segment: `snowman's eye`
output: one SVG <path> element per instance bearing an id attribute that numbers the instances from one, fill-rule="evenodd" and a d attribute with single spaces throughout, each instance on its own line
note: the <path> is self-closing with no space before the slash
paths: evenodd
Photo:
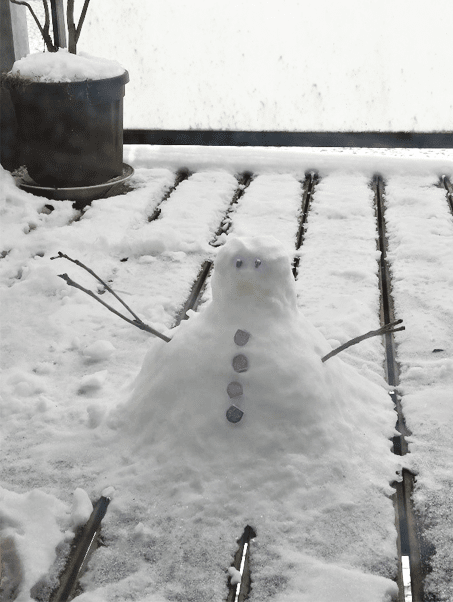
<path id="1" fill-rule="evenodd" d="M 262 263 L 260 259 L 258 258 L 256 258 L 255 261 L 255 268 L 258 268 L 261 264 Z"/>
<path id="2" fill-rule="evenodd" d="M 241 259 L 237 259 L 236 262 L 236 267 L 239 268 L 243 265 L 243 260 Z"/>

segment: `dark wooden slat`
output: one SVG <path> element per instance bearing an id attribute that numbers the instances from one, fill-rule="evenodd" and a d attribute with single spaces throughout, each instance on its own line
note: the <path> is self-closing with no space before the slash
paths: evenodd
<path id="1" fill-rule="evenodd" d="M 190 294 L 188 298 L 176 317 L 173 327 L 177 326 L 184 320 L 188 318 L 187 313 L 190 310 L 196 310 L 200 302 L 213 266 L 212 260 L 206 260 L 201 267 L 198 275 L 192 286 Z M 238 187 L 232 199 L 224 217 L 212 241 L 210 242 L 211 246 L 217 246 L 218 238 L 229 230 L 231 224 L 228 220 L 230 215 L 234 210 L 234 208 L 238 203 L 252 180 L 252 173 L 246 172 L 238 177 Z"/>
<path id="2" fill-rule="evenodd" d="M 167 190 L 161 199 L 159 203 L 152 213 L 148 218 L 148 222 L 151 222 L 159 218 L 161 211 L 161 206 L 171 195 L 182 182 L 188 179 L 191 174 L 187 169 L 181 169 L 177 172 L 174 184 Z"/>
<path id="3" fill-rule="evenodd" d="M 310 205 L 316 184 L 318 183 L 318 174 L 314 172 L 305 174 L 305 179 L 303 183 L 303 194 L 301 211 L 299 219 L 299 227 L 296 242 L 296 251 L 299 250 L 303 243 L 303 239 L 305 232 L 305 226 Z M 293 262 L 293 276 L 297 279 L 299 263 L 300 263 L 300 257 L 296 256 Z"/>
<path id="4" fill-rule="evenodd" d="M 257 536 L 255 530 L 249 525 L 247 525 L 242 535 L 237 542 L 239 546 L 234 556 L 232 567 L 239 571 L 240 569 L 244 551 L 244 546 L 247 545 L 244 567 L 243 566 L 242 578 L 240 583 L 239 596 L 236 596 L 237 590 L 237 585 L 231 585 L 231 578 L 228 579 L 228 586 L 229 590 L 226 602 L 243 602 L 247 599 L 251 589 L 250 556 L 250 542 Z"/>
<path id="5" fill-rule="evenodd" d="M 423 602 L 423 579 L 421 563 L 420 544 L 418 538 L 414 510 L 412 502 L 412 493 L 414 485 L 414 476 L 408 469 L 402 469 L 402 481 L 393 483 L 395 492 L 393 496 L 396 515 L 396 524 L 398 535 L 398 551 L 400 560 L 399 567 L 398 583 L 400 592 L 399 602 L 405 602 L 401 562 L 402 555 L 408 557 L 410 563 L 412 602 Z M 394 306 L 391 291 L 391 274 L 387 259 L 387 242 L 385 220 L 385 205 L 384 201 L 385 189 L 384 180 L 378 174 L 373 181 L 379 237 L 378 241 L 381 254 L 379 265 L 379 274 L 381 293 L 381 320 L 384 324 L 395 320 Z M 411 433 L 406 426 L 400 398 L 395 390 L 390 395 L 394 403 L 397 419 L 396 429 L 401 433 L 393 438 L 393 452 L 398 455 L 405 455 L 408 451 L 408 445 L 406 439 Z M 389 385 L 397 387 L 399 383 L 399 367 L 397 361 L 393 332 L 384 334 L 386 360 L 387 378 Z"/>
<path id="6" fill-rule="evenodd" d="M 101 527 L 101 522 L 105 515 L 110 502 L 110 498 L 102 496 L 95 505 L 88 521 L 78 533 L 75 538 L 69 558 L 65 568 L 59 579 L 59 587 L 50 595 L 50 602 L 68 602 L 73 599 L 80 579 L 85 569 L 90 556 L 97 547 L 98 543 L 97 539 L 99 535 Z"/>
<path id="7" fill-rule="evenodd" d="M 447 192 L 447 198 L 451 212 L 452 212 L 453 215 L 453 186 L 450 181 L 450 180 L 447 176 L 443 176 L 442 178 L 443 184 Z"/>

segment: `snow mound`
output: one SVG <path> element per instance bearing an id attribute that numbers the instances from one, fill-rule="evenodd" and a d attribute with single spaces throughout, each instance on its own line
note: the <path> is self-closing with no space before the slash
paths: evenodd
<path id="1" fill-rule="evenodd" d="M 369 381 L 336 357 L 323 364 L 320 358 L 331 350 L 325 339 L 297 310 L 295 286 L 290 261 L 283 247 L 275 238 L 230 239 L 217 255 L 212 282 L 212 301 L 204 310 L 179 327 L 170 343 L 156 341 L 147 354 L 130 400 L 118 408 L 115 416 L 132 447 L 146 455 L 150 446 L 160 462 L 171 464 L 182 455 L 189 464 L 208 465 L 205 474 L 227 475 L 235 472 L 241 482 L 241 471 L 256 460 L 267 463 L 274 480 L 281 480 L 280 468 L 286 473 L 286 486 L 298 486 L 319 463 L 320 458 L 343 471 L 351 470 L 361 449 L 370 446 L 374 449 L 371 460 L 390 481 L 394 477 L 395 463 L 388 439 L 394 431 L 394 415 L 389 397 L 384 389 Z M 287 471 L 288 457 L 297 469 Z M 232 414 L 236 422 L 227 421 L 226 413 Z M 252 487 L 251 482 L 244 481 L 240 487 Z"/>
<path id="2" fill-rule="evenodd" d="M 106 360 L 115 352 L 115 348 L 111 342 L 106 340 L 98 340 L 86 347 L 83 351 L 83 355 L 93 362 L 96 362 Z"/>
<path id="3" fill-rule="evenodd" d="M 32 78 L 45 82 L 70 82 L 103 79 L 119 76 L 123 74 L 125 70 L 117 61 L 93 56 L 83 52 L 76 54 L 69 53 L 66 48 L 59 48 L 58 52 L 33 53 L 15 62 L 10 73 Z"/>
<path id="4" fill-rule="evenodd" d="M 90 517 L 93 510 L 93 506 L 91 501 L 88 495 L 84 489 L 80 488 L 76 488 L 73 495 L 73 502 L 71 512 L 71 521 L 73 528 L 75 528 L 86 523 Z"/>
<path id="5" fill-rule="evenodd" d="M 2 550 L 3 579 L 1 592 L 6 596 L 4 600 L 14 599 L 18 602 L 33 602 L 29 591 L 36 583 L 46 575 L 55 560 L 57 546 L 66 539 L 66 535 L 61 531 L 60 523 L 67 524 L 68 506 L 53 496 L 36 489 L 25 493 L 16 493 L 0 487 L 0 542 Z"/>

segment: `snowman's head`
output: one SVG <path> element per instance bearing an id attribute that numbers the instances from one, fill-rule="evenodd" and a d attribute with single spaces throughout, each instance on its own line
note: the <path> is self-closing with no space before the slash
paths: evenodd
<path id="1" fill-rule="evenodd" d="M 219 251 L 215 262 L 212 285 L 213 302 L 220 303 L 229 307 L 247 307 L 258 310 L 265 309 L 272 311 L 296 309 L 296 294 L 290 259 L 282 244 L 273 237 L 254 237 L 252 238 L 228 238 L 227 243 Z"/>

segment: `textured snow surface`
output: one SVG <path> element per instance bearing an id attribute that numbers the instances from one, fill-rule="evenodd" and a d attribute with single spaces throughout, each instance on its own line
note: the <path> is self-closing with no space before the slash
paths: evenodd
<path id="1" fill-rule="evenodd" d="M 5 600 L 15 600 L 19 602 L 27 602 L 31 600 L 29 591 L 49 570 L 56 557 L 56 548 L 64 539 L 64 535 L 61 531 L 61 525 L 67 521 L 68 507 L 54 496 L 37 489 L 30 490 L 24 493 L 17 493 L 0 487 L 0 537 L 3 565 L 2 594 Z"/>
<path id="2" fill-rule="evenodd" d="M 387 180 L 386 214 L 397 317 L 403 317 L 407 330 L 398 334 L 402 400 L 412 434 L 410 463 L 419 471 L 415 497 L 427 543 L 437 546 L 427 587 L 443 602 L 452 599 L 451 560 L 452 415 L 451 250 L 453 222 L 443 189 L 436 186 L 441 174 L 453 176 L 453 163 L 447 153 L 401 157 L 291 150 L 128 148 L 124 159 L 136 168 L 129 194 L 95 202 L 81 215 L 69 201 L 50 202 L 17 189 L 11 176 L 2 170 L 0 275 L 2 380 L 1 423 L 2 437 L 0 529 L 26 567 L 20 600 L 29 602 L 29 590 L 45 592 L 55 557 L 60 558 L 70 542 L 74 523 L 87 516 L 91 503 L 104 493 L 113 498 L 102 526 L 107 546 L 97 550 L 83 579 L 81 602 L 119 602 L 132 595 L 139 602 L 223 600 L 228 570 L 245 524 L 253 525 L 258 534 L 251 544 L 253 584 L 251 601 L 388 602 L 396 590 L 396 535 L 390 484 L 397 467 L 388 445 L 395 421 L 383 377 L 383 349 L 380 339 L 370 339 L 321 365 L 320 356 L 339 344 L 378 326 L 379 291 L 377 274 L 376 223 L 369 181 L 375 165 Z M 57 276 L 64 273 L 124 311 L 91 276 L 65 259 L 51 260 L 60 250 L 97 271 L 143 320 L 173 338 L 167 344 L 127 324 Z M 319 165 L 320 177 L 306 225 L 297 281 L 291 280 L 289 259 L 294 257 L 304 172 Z M 213 260 L 216 266 L 198 311 L 176 328 L 172 327 L 204 260 Z M 251 168 L 256 175 L 228 217 L 232 226 L 219 249 L 210 245 L 238 186 L 235 175 Z M 233 380 L 243 384 L 243 419 L 235 426 L 224 415 L 230 403 L 225 387 Z M 160 218 L 148 221 L 184 166 L 194 171 L 161 206 Z M 250 370 L 237 374 L 230 362 L 239 352 L 247 356 Z M 237 328 L 251 332 L 247 344 L 239 348 L 233 338 Z M 265 239 L 234 243 L 234 238 L 275 236 L 279 243 Z M 41 538 L 39 520 L 53 536 Z M 33 542 L 24 552 L 18 542 Z"/>
<path id="3" fill-rule="evenodd" d="M 110 78 L 124 74 L 124 69 L 117 61 L 93 56 L 83 52 L 76 54 L 69 53 L 66 48 L 61 48 L 56 52 L 44 52 L 32 53 L 14 63 L 11 73 L 35 79 L 44 82 L 68 82 Z"/>

